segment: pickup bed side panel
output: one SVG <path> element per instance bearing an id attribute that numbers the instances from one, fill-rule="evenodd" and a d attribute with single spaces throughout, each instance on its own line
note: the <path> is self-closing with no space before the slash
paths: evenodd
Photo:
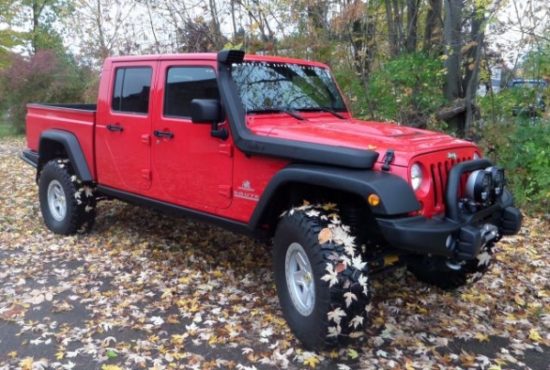
<path id="1" fill-rule="evenodd" d="M 33 151 L 38 152 L 41 134 L 45 131 L 51 129 L 55 129 L 70 132 L 77 138 L 93 178 L 96 178 L 94 155 L 94 137 L 95 111 L 58 107 L 36 104 L 28 104 L 27 109 L 26 125 L 27 133 L 27 147 Z"/>

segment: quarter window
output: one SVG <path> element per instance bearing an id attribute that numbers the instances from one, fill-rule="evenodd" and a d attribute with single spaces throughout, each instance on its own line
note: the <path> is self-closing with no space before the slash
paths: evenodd
<path id="1" fill-rule="evenodd" d="M 119 68 L 116 70 L 115 83 L 112 101 L 112 109 L 115 111 L 137 113 L 147 114 L 148 112 L 150 90 L 152 71 L 151 67 L 131 67 L 129 68 Z"/>
<path id="2" fill-rule="evenodd" d="M 215 70 L 209 67 L 170 67 L 167 73 L 165 91 L 164 116 L 186 117 L 190 117 L 190 107 L 192 99 L 219 99 L 219 94 L 216 79 Z"/>

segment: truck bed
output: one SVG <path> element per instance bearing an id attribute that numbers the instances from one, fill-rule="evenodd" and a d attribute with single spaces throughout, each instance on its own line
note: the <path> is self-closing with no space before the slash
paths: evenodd
<path id="1" fill-rule="evenodd" d="M 45 130 L 54 129 L 67 131 L 76 136 L 92 173 L 95 178 L 94 144 L 94 128 L 96 117 L 96 104 L 39 104 L 33 103 L 27 105 L 26 127 L 27 147 L 34 152 L 38 152 L 40 137 Z"/>
<path id="2" fill-rule="evenodd" d="M 95 112 L 97 108 L 97 104 L 70 104 L 48 103 L 42 103 L 38 104 L 34 103 L 35 104 L 30 104 L 27 106 L 31 106 L 31 105 L 36 107 L 41 106 L 51 108 L 58 108 L 76 110 L 93 111 Z"/>

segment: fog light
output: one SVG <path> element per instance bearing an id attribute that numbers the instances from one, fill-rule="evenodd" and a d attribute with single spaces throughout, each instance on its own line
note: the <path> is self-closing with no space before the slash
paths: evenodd
<path id="1" fill-rule="evenodd" d="M 471 199 L 477 202 L 482 203 L 486 203 L 490 200 L 490 196 L 492 192 L 492 177 L 490 173 L 483 170 L 476 170 L 469 175 L 466 185 L 466 195 Z"/>
<path id="2" fill-rule="evenodd" d="M 379 205 L 380 203 L 380 199 L 378 195 L 374 194 L 370 194 L 368 197 L 368 201 L 369 205 L 374 207 Z"/>
<path id="3" fill-rule="evenodd" d="M 485 170 L 491 174 L 493 186 L 493 192 L 496 197 L 499 197 L 503 192 L 505 185 L 505 180 L 504 169 L 499 167 L 494 166 L 487 169 Z"/>

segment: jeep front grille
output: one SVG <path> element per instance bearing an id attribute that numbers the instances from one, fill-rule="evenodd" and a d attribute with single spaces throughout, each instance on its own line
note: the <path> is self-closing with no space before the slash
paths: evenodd
<path id="1" fill-rule="evenodd" d="M 472 159 L 473 157 L 469 156 L 455 159 L 450 159 L 430 164 L 430 171 L 431 177 L 434 208 L 443 210 L 445 201 L 445 194 L 448 176 L 450 170 L 455 164 Z M 464 174 L 461 178 L 460 191 L 462 192 L 465 186 L 467 174 Z"/>

